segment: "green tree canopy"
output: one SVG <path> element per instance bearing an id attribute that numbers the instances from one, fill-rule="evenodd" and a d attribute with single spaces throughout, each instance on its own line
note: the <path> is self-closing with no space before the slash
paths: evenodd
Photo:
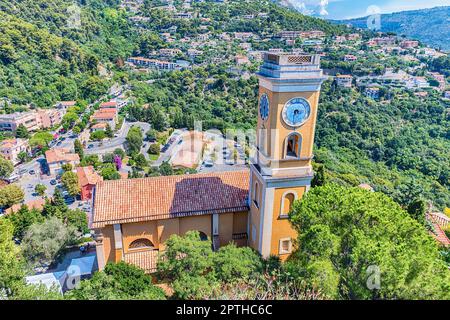
<path id="1" fill-rule="evenodd" d="M 78 195 L 80 193 L 81 189 L 78 182 L 78 178 L 77 174 L 71 171 L 67 171 L 62 175 L 61 180 L 65 189 L 68 191 L 69 195 L 74 196 Z"/>
<path id="2" fill-rule="evenodd" d="M 65 297 L 68 299 L 87 300 L 115 300 L 119 299 L 124 300 L 160 300 L 165 299 L 164 292 L 159 288 L 153 285 L 151 277 L 147 275 L 140 268 L 121 262 L 116 264 L 108 263 L 103 271 L 95 273 L 91 279 L 82 281 L 80 288 L 67 292 Z"/>
<path id="3" fill-rule="evenodd" d="M 449 298 L 450 288 L 450 274 L 444 262 L 440 257 L 438 245 L 423 226 L 413 219 L 396 203 L 384 194 L 371 192 L 358 188 L 349 188 L 330 184 L 325 186 L 313 188 L 300 202 L 296 202 L 290 217 L 294 227 L 299 231 L 298 248 L 289 263 L 289 270 L 320 288 L 326 295 L 334 298 L 365 299 L 424 299 Z M 380 273 L 380 289 L 374 289 L 367 283 L 376 280 L 378 269 Z"/>
<path id="4" fill-rule="evenodd" d="M 30 226 L 23 240 L 22 246 L 24 255 L 29 263 L 33 265 L 47 265 L 55 261 L 65 247 L 74 241 L 76 234 L 75 227 L 67 226 L 60 220 L 56 217 L 52 217 L 41 223 L 34 224 Z"/>
<path id="5" fill-rule="evenodd" d="M 0 156 L 0 178 L 7 178 L 11 175 L 14 170 L 14 166 L 13 166 L 12 162 L 6 159 L 2 156 Z"/>
<path id="6" fill-rule="evenodd" d="M 25 195 L 24 192 L 21 187 L 15 184 L 10 184 L 0 189 L 0 206 L 3 207 L 10 207 L 15 204 L 19 203 L 23 200 Z"/>

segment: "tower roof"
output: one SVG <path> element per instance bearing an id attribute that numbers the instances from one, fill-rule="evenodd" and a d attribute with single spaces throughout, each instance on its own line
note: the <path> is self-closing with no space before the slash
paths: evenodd
<path id="1" fill-rule="evenodd" d="M 266 78 L 287 79 L 292 79 L 315 78 L 319 79 L 323 78 L 322 71 L 320 68 L 320 55 L 313 55 L 293 53 L 280 53 L 266 52 L 264 55 L 264 62 L 260 70 L 259 75 Z"/>
<path id="2" fill-rule="evenodd" d="M 294 53 L 278 53 L 266 52 L 264 55 L 264 62 L 260 69 L 258 76 L 260 80 L 260 86 L 265 87 L 274 92 L 290 92 L 313 91 L 319 91 L 321 84 L 328 78 L 323 75 L 323 71 L 320 67 L 320 55 L 313 55 Z"/>

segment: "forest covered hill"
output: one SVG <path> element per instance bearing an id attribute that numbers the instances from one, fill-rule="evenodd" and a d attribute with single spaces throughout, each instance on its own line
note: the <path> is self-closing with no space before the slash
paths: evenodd
<path id="1" fill-rule="evenodd" d="M 413 10 L 381 15 L 381 32 L 393 32 L 399 35 L 403 35 L 420 41 L 430 46 L 443 48 L 445 50 L 450 50 L 450 7 L 436 7 L 431 9 Z M 338 23 L 350 24 L 358 28 L 367 28 L 367 17 L 338 21 Z"/>

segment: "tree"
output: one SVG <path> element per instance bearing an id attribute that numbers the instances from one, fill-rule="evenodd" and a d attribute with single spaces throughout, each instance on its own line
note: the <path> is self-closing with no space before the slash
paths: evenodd
<path id="1" fill-rule="evenodd" d="M 66 130 L 73 127 L 76 122 L 78 121 L 79 117 L 75 112 L 69 111 L 63 116 L 62 121 L 62 125 Z"/>
<path id="2" fill-rule="evenodd" d="M 115 164 L 106 164 L 101 171 L 101 174 L 105 181 L 106 180 L 119 180 L 121 177 L 115 166 Z"/>
<path id="3" fill-rule="evenodd" d="M 318 186 L 322 186 L 326 183 L 326 179 L 324 165 L 320 164 L 317 164 L 315 170 L 316 171 L 314 176 L 311 182 L 311 186 L 314 187 Z"/>
<path id="4" fill-rule="evenodd" d="M 23 253 L 29 263 L 37 265 L 48 265 L 54 262 L 64 248 L 74 241 L 76 235 L 75 228 L 66 226 L 62 221 L 55 217 L 51 217 L 42 223 L 34 224 L 29 228 L 25 235 L 22 243 Z"/>
<path id="5" fill-rule="evenodd" d="M 96 154 L 92 155 L 86 155 L 82 160 L 80 163 L 80 166 L 93 166 L 96 170 L 101 164 L 101 162 L 98 155 Z"/>
<path id="6" fill-rule="evenodd" d="M 162 278 L 171 280 L 173 288 L 177 297 L 181 299 L 197 299 L 202 297 L 211 293 L 214 287 L 219 285 L 214 276 L 213 272 L 209 272 L 213 266 L 213 254 L 210 241 L 201 241 L 198 231 L 189 231 L 182 237 L 175 235 L 171 236 L 166 242 L 166 250 L 164 251 L 163 258 L 158 260 L 157 268 Z"/>
<path id="7" fill-rule="evenodd" d="M 77 209 L 73 210 L 68 210 L 65 216 L 65 220 L 68 226 L 74 227 L 79 233 L 84 235 L 85 234 L 89 233 L 88 220 L 86 213 L 81 210 Z"/>
<path id="8" fill-rule="evenodd" d="M 411 217 L 416 220 L 420 223 L 424 225 L 426 221 L 426 204 L 424 200 L 419 198 L 414 200 L 408 205 L 407 210 Z"/>
<path id="9" fill-rule="evenodd" d="M 143 168 L 147 166 L 148 164 L 148 163 L 144 155 L 140 153 L 134 157 L 135 165 L 139 168 Z"/>
<path id="10" fill-rule="evenodd" d="M 79 155 L 80 159 L 83 159 L 84 155 L 84 152 L 82 143 L 77 139 L 74 142 L 74 149 L 75 153 L 77 153 Z"/>
<path id="11" fill-rule="evenodd" d="M 27 152 L 23 151 L 21 152 L 17 155 L 17 157 L 20 162 L 20 163 L 24 163 L 28 161 L 29 157 Z"/>
<path id="12" fill-rule="evenodd" d="M 23 200 L 25 195 L 21 187 L 15 184 L 10 184 L 0 189 L 0 206 L 3 207 L 9 207 L 15 204 L 19 203 Z"/>
<path id="13" fill-rule="evenodd" d="M 0 218 L 0 292 L 5 293 L 8 297 L 15 293 L 15 284 L 23 280 L 24 273 L 22 267 L 22 257 L 20 253 L 20 248 L 11 240 L 13 239 L 14 227 L 9 219 Z"/>
<path id="14" fill-rule="evenodd" d="M 109 124 L 107 124 L 105 131 L 106 136 L 110 138 L 114 137 L 114 133 Z"/>
<path id="15" fill-rule="evenodd" d="M 27 285 L 24 280 L 25 272 L 24 260 L 21 254 L 20 247 L 15 244 L 12 239 L 13 235 L 13 226 L 10 220 L 5 218 L 0 218 L 0 295 L 2 299 L 15 300 L 52 300 L 61 299 L 61 295 L 57 292 L 49 290 L 43 286 Z"/>
<path id="16" fill-rule="evenodd" d="M 63 184 L 63 185 L 68 192 L 72 197 L 74 197 L 80 193 L 81 189 L 78 182 L 78 175 L 71 171 L 67 171 L 62 175 L 61 180 Z"/>
<path id="17" fill-rule="evenodd" d="M 17 127 L 16 132 L 16 136 L 17 138 L 28 139 L 29 137 L 29 133 L 27 129 L 24 125 L 25 124 L 21 124 Z"/>
<path id="18" fill-rule="evenodd" d="M 112 300 L 116 299 L 127 300 L 160 300 L 165 299 L 165 295 L 162 289 L 157 287 L 152 284 L 152 278 L 144 273 L 144 271 L 132 265 L 127 264 L 123 261 L 116 264 L 108 263 L 103 271 L 95 273 L 91 279 L 82 281 L 80 287 L 66 293 L 66 299 L 89 300 Z"/>
<path id="19" fill-rule="evenodd" d="M 30 146 L 39 147 L 41 148 L 48 147 L 48 145 L 53 139 L 54 138 L 52 134 L 48 132 L 38 132 L 32 136 L 29 142 Z"/>
<path id="20" fill-rule="evenodd" d="M 158 143 L 154 143 L 149 146 L 148 153 L 152 155 L 158 155 L 159 157 L 160 153 L 160 144 Z"/>
<path id="21" fill-rule="evenodd" d="M 114 155 L 114 163 L 116 167 L 117 170 L 120 170 L 122 167 L 122 160 L 120 156 L 118 155 Z"/>
<path id="22" fill-rule="evenodd" d="M 72 164 L 68 163 L 64 163 L 66 164 L 62 164 L 61 168 L 63 172 L 68 172 L 72 171 L 73 167 L 72 168 Z"/>
<path id="23" fill-rule="evenodd" d="M 47 187 L 43 184 L 40 183 L 35 186 L 35 191 L 39 196 L 44 197 L 45 195 L 45 191 L 46 193 Z"/>
<path id="24" fill-rule="evenodd" d="M 18 211 L 7 216 L 14 225 L 14 237 L 20 240 L 22 240 L 26 232 L 31 225 L 38 223 L 43 222 L 43 217 L 40 212 L 34 209 L 30 210 L 26 205 L 22 205 Z"/>
<path id="25" fill-rule="evenodd" d="M 237 281 L 246 280 L 258 273 L 262 272 L 263 266 L 263 261 L 257 252 L 248 247 L 237 248 L 235 244 L 230 244 L 220 248 L 218 252 L 214 256 L 214 267 L 215 273 L 218 279 L 226 283 L 232 283 Z"/>
<path id="26" fill-rule="evenodd" d="M 42 215 L 45 217 L 56 217 L 60 219 L 63 219 L 66 215 L 69 209 L 59 188 L 56 188 L 52 197 L 51 200 L 47 199 L 42 211 Z"/>
<path id="27" fill-rule="evenodd" d="M 124 159 L 126 155 L 124 151 L 120 148 L 116 148 L 114 151 L 114 154 L 119 156 L 122 160 Z"/>
<path id="28" fill-rule="evenodd" d="M 90 134 L 90 139 L 94 141 L 99 141 L 105 139 L 107 137 L 105 131 L 99 130 L 97 131 L 95 131 Z"/>
<path id="29" fill-rule="evenodd" d="M 135 126 L 131 127 L 128 133 L 126 138 L 128 154 L 133 155 L 131 154 L 139 153 L 143 143 L 143 136 L 140 128 Z"/>
<path id="30" fill-rule="evenodd" d="M 77 135 L 81 133 L 82 131 L 81 126 L 80 128 L 80 124 L 77 125 L 73 127 L 75 128 L 72 129 L 73 133 Z"/>
<path id="31" fill-rule="evenodd" d="M 4 179 L 9 177 L 12 173 L 14 170 L 14 166 L 11 161 L 10 161 L 6 159 L 2 156 L 0 156 L 0 178 Z"/>
<path id="32" fill-rule="evenodd" d="M 425 228 L 413 219 L 392 200 L 384 194 L 371 192 L 355 187 L 351 188 L 330 184 L 320 187 L 312 188 L 301 201 L 295 203 L 290 218 L 295 229 L 299 232 L 298 242 L 298 250 L 292 255 L 287 267 L 289 272 L 308 281 L 323 292 L 326 296 L 343 299 L 448 299 L 450 292 L 450 273 L 440 256 L 436 241 L 430 236 Z M 381 279 L 381 285 L 377 286 L 377 279 Z"/>
<path id="33" fill-rule="evenodd" d="M 171 166 L 168 162 L 164 162 L 160 165 L 159 170 L 159 171 L 162 176 L 170 176 L 174 174 L 173 168 Z"/>
<path id="34" fill-rule="evenodd" d="M 146 132 L 146 139 L 151 142 L 152 142 L 156 141 L 158 133 L 155 129 L 151 129 Z"/>

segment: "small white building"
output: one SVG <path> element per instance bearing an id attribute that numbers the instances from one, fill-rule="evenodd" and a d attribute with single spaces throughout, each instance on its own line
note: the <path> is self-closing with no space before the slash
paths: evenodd
<path id="1" fill-rule="evenodd" d="M 339 87 L 351 88 L 352 86 L 353 77 L 350 75 L 340 75 L 336 76 L 336 82 Z"/>

